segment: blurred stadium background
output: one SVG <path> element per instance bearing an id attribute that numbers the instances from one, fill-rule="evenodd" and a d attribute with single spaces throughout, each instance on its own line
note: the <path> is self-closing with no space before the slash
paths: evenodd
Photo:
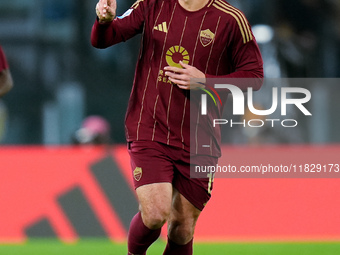
<path id="1" fill-rule="evenodd" d="M 106 50 L 97 50 L 90 46 L 90 31 L 95 18 L 95 0 L 12 0 L 0 2 L 0 42 L 7 56 L 15 84 L 14 89 L 0 101 L 0 254 L 91 254 L 95 253 L 124 254 L 126 229 L 132 216 L 137 209 L 129 172 L 129 160 L 125 150 L 124 117 L 132 82 L 140 37 Z M 340 184 L 339 179 L 217 179 L 211 203 L 203 214 L 197 230 L 197 254 L 340 254 Z M 244 11 L 253 28 L 263 55 L 266 78 L 335 78 L 340 76 L 340 0 L 231 0 L 230 3 Z M 266 158 L 278 158 L 287 164 L 294 156 L 299 165 L 308 159 L 317 159 L 320 164 L 339 163 L 340 141 L 340 90 L 338 79 L 326 84 L 320 83 L 305 85 L 312 92 L 312 101 L 307 105 L 313 113 L 313 118 L 304 118 L 293 111 L 289 114 L 300 120 L 301 125 L 290 132 L 278 128 L 255 134 L 235 129 L 223 132 L 224 152 L 236 162 L 240 155 L 262 154 Z M 90 139 L 84 131 L 89 125 L 88 116 L 100 116 L 93 121 L 104 137 L 96 137 L 100 143 L 109 141 L 112 147 L 74 147 L 73 144 L 84 143 Z M 118 13 L 122 13 L 133 4 L 132 0 L 118 0 Z M 265 108 L 271 95 L 264 92 L 257 97 L 258 102 Z M 159 241 L 149 254 L 160 254 L 165 242 Z"/>

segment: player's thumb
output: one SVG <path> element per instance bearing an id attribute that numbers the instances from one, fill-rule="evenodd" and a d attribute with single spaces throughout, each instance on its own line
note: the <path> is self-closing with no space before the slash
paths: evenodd
<path id="1" fill-rule="evenodd" d="M 113 7 L 113 0 L 106 0 L 106 2 L 107 6 L 112 7 Z"/>
<path id="2" fill-rule="evenodd" d="M 182 61 L 181 61 L 179 62 L 181 66 L 185 69 L 191 66 L 187 64 Z"/>
<path id="3" fill-rule="evenodd" d="M 106 0 L 107 5 L 108 7 L 108 11 L 112 14 L 114 14 L 116 10 L 115 9 L 116 5 L 115 7 L 114 0 Z"/>

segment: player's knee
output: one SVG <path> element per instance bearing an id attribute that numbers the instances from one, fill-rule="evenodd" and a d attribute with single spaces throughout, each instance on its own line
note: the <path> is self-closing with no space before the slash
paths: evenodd
<path id="1" fill-rule="evenodd" d="M 169 222 L 168 235 L 171 240 L 176 243 L 180 245 L 184 245 L 188 243 L 193 238 L 194 230 L 194 226 L 191 224 L 189 224 L 177 221 L 171 221 L 173 222 Z"/>
<path id="2" fill-rule="evenodd" d="M 167 220 L 169 216 L 169 212 L 166 210 L 158 210 L 157 209 L 147 212 L 142 212 L 142 216 L 144 224 L 144 225 L 150 229 L 158 229 L 162 227 L 165 223 Z"/>

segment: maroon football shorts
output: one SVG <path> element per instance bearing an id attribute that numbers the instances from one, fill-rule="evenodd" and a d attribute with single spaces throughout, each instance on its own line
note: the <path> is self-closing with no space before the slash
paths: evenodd
<path id="1" fill-rule="evenodd" d="M 128 143 L 128 149 L 131 160 L 131 166 L 133 173 L 134 185 L 135 189 L 144 185 L 156 183 L 172 183 L 173 187 L 177 189 L 187 200 L 200 210 L 202 210 L 210 198 L 212 189 L 213 179 L 212 177 L 202 178 L 190 178 L 190 168 L 194 168 L 195 166 L 189 152 L 177 147 L 169 146 L 161 143 L 149 141 L 135 141 Z M 204 162 L 205 165 L 216 165 L 218 158 L 207 156 L 196 156 L 195 161 L 200 162 Z"/>

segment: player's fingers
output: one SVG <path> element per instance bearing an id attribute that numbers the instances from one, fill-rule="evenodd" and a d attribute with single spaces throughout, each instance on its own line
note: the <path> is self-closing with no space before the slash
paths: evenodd
<path id="1" fill-rule="evenodd" d="M 189 90 L 190 90 L 190 87 L 189 86 L 185 86 L 177 84 L 177 85 L 180 89 Z"/>
<path id="2" fill-rule="evenodd" d="M 103 3 L 102 7 L 103 5 L 103 12 L 106 13 L 107 13 L 107 12 L 109 8 L 108 4 L 106 0 L 104 0 Z"/>
<path id="3" fill-rule="evenodd" d="M 104 6 L 106 9 L 108 13 L 113 14 L 115 13 L 116 5 L 115 1 L 113 0 L 105 0 Z"/>
<path id="4" fill-rule="evenodd" d="M 190 78 L 186 75 L 185 74 L 175 73 L 167 71 L 166 73 L 165 71 L 165 75 L 166 75 L 171 78 L 184 81 L 187 82 L 189 82 Z"/>
<path id="5" fill-rule="evenodd" d="M 100 7 L 100 2 L 98 2 L 95 9 L 96 11 L 97 16 L 100 18 L 102 16 L 101 5 Z"/>
<path id="6" fill-rule="evenodd" d="M 104 7 L 103 9 L 103 4 L 102 0 L 98 2 L 96 6 L 96 12 L 98 16 L 103 16 L 104 12 L 103 14 Z"/>
<path id="7" fill-rule="evenodd" d="M 111 18 L 115 16 L 116 7 L 113 3 L 113 1 L 111 1 L 105 0 L 105 3 L 103 5 L 104 10 L 103 10 L 106 16 L 107 13 L 109 19 L 111 16 Z"/>
<path id="8" fill-rule="evenodd" d="M 115 14 L 115 11 L 113 7 L 108 6 L 106 10 L 108 14 L 112 15 L 111 16 Z"/>
<path id="9" fill-rule="evenodd" d="M 116 6 L 116 0 L 107 0 L 107 4 L 111 7 L 115 8 Z"/>
<path id="10" fill-rule="evenodd" d="M 97 5 L 96 8 L 96 12 L 99 19 L 101 21 L 105 22 L 112 21 L 115 15 L 115 8 L 108 6 L 107 1 L 108 0 L 100 0 Z"/>
<path id="11" fill-rule="evenodd" d="M 171 66 L 168 66 L 163 69 L 166 71 L 168 71 L 178 73 L 186 73 L 185 69 L 180 68 Z"/>
<path id="12" fill-rule="evenodd" d="M 170 77 L 169 76 L 169 80 L 174 83 L 178 85 L 186 86 L 190 86 L 190 83 L 186 81 L 181 79 L 178 79 Z"/>
<path id="13" fill-rule="evenodd" d="M 187 64 L 182 61 L 179 62 L 181 66 L 185 69 L 192 67 L 192 66 Z"/>
<path id="14" fill-rule="evenodd" d="M 107 6 L 107 1 L 105 0 L 100 0 L 99 3 L 100 8 L 102 9 Z"/>

